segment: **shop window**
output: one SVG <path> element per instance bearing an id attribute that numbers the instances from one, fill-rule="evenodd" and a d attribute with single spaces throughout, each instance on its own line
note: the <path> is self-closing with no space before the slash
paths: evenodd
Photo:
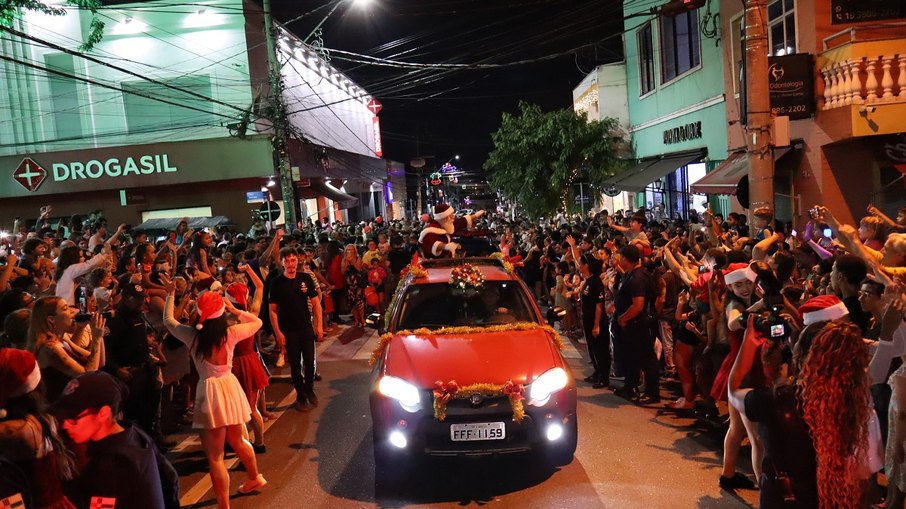
<path id="1" fill-rule="evenodd" d="M 665 83 L 673 80 L 698 67 L 701 63 L 699 30 L 698 23 L 698 10 L 692 10 L 680 14 L 674 17 L 662 17 L 660 23 L 660 35 L 662 59 L 662 82 Z"/>
<path id="2" fill-rule="evenodd" d="M 653 40 L 652 27 L 651 23 L 646 23 L 637 33 L 639 72 L 640 95 L 644 95 L 651 91 L 655 88 L 655 67 L 653 49 Z"/>
<path id="3" fill-rule="evenodd" d="M 768 4 L 768 28 L 770 56 L 780 56 L 795 53 L 796 48 L 795 4 L 794 0 L 774 0 Z"/>
<path id="4" fill-rule="evenodd" d="M 65 140 L 77 139 L 82 137 L 81 114 L 77 84 L 74 79 L 65 77 L 58 74 L 48 73 L 47 77 L 50 94 L 52 113 L 56 139 Z M 44 57 L 47 68 L 52 70 L 71 75 L 75 75 L 74 60 L 72 55 L 62 54 L 48 54 Z"/>
<path id="5" fill-rule="evenodd" d="M 219 122 L 213 114 L 213 102 L 179 91 L 186 90 L 204 97 L 213 97 L 210 76 L 188 76 L 161 82 L 176 88 L 171 88 L 160 84 L 144 81 L 123 82 L 122 87 L 125 91 L 123 97 L 128 132 L 132 133 L 151 132 L 157 130 L 184 127 L 198 127 L 218 124 Z M 154 99 L 159 98 L 176 104 L 170 104 Z"/>

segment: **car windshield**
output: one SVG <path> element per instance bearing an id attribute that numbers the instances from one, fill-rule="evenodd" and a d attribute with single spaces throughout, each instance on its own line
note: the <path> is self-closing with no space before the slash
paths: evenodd
<path id="1" fill-rule="evenodd" d="M 498 325 L 519 322 L 532 322 L 537 321 L 521 286 L 515 281 L 486 281 L 480 290 L 460 290 L 446 283 L 418 284 L 409 286 L 402 301 L 396 329 L 436 328 L 452 326 L 467 326 Z"/>

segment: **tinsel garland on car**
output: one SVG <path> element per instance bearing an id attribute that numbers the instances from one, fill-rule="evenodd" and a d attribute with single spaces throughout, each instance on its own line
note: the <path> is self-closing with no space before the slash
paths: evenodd
<path id="1" fill-rule="evenodd" d="M 435 387 L 433 391 L 434 399 L 433 407 L 435 418 L 442 422 L 446 419 L 446 407 L 451 399 L 467 399 L 474 394 L 479 394 L 485 397 L 507 396 L 513 409 L 513 420 L 520 423 L 525 415 L 523 403 L 525 388 L 522 384 L 517 384 L 511 381 L 501 385 L 488 383 L 476 383 L 461 387 L 453 380 L 446 383 L 439 381 L 435 382 Z"/>

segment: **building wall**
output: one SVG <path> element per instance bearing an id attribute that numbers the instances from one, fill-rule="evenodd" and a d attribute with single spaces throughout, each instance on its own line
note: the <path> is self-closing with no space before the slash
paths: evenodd
<path id="1" fill-rule="evenodd" d="M 213 0 L 200 16 L 198 5 L 148 9 L 150 3 L 118 5 L 115 9 L 102 9 L 98 15 L 107 25 L 102 40 L 91 53 L 100 60 L 152 79 L 182 85 L 188 74 L 197 77 L 192 85 L 201 95 L 227 104 L 214 104 L 179 91 L 157 85 L 152 95 L 164 98 L 178 105 L 193 104 L 208 112 L 197 112 L 162 103 L 153 103 L 158 107 L 144 115 L 126 119 L 126 102 L 137 97 L 99 85 L 152 87 L 148 82 L 108 66 L 64 53 L 32 41 L 10 37 L 18 42 L 4 42 L 3 52 L 39 66 L 51 66 L 100 84 L 56 78 L 45 71 L 27 69 L 20 64 L 5 62 L 0 65 L 4 93 L 0 91 L 0 156 L 27 151 L 45 151 L 163 141 L 225 137 L 229 135 L 224 125 L 237 120 L 252 98 L 246 47 L 244 17 L 233 10 L 242 8 L 242 0 Z M 58 17 L 29 12 L 18 29 L 34 37 L 65 47 L 76 49 L 86 33 L 90 14 L 69 8 L 67 15 Z M 22 90 L 23 75 L 28 81 L 28 90 Z M 173 118 L 185 119 L 174 123 Z"/>
<path id="2" fill-rule="evenodd" d="M 575 111 L 586 111 L 589 120 L 599 120 L 603 118 L 617 118 L 623 133 L 629 133 L 629 118 L 627 89 L 626 66 L 625 62 L 616 62 L 614 63 L 597 66 L 594 71 L 588 74 L 573 91 L 573 102 Z"/>
<path id="3" fill-rule="evenodd" d="M 660 40 L 660 27 L 657 19 L 651 22 L 654 42 L 653 49 L 656 72 L 655 89 L 640 97 L 639 46 L 637 32 L 646 22 L 644 17 L 636 17 L 626 20 L 626 32 L 624 36 L 629 114 L 632 135 L 637 157 L 641 158 L 663 154 L 663 144 L 655 142 L 666 128 L 685 123 L 690 119 L 702 119 L 702 128 L 709 130 L 703 138 L 707 143 L 710 160 L 726 159 L 726 125 L 723 118 L 716 124 L 710 121 L 711 118 L 722 117 L 722 107 L 720 115 L 710 111 L 711 107 L 723 102 L 724 92 L 723 66 L 719 64 L 722 57 L 722 45 L 700 35 L 700 65 L 687 73 L 666 83 L 662 83 L 662 58 Z M 635 14 L 649 7 L 629 4 L 624 11 L 624 15 Z M 676 116 L 676 111 L 693 110 L 682 118 Z M 703 9 L 697 9 L 698 23 L 701 28 Z"/>
<path id="4" fill-rule="evenodd" d="M 799 230 L 808 220 L 808 209 L 817 204 L 827 205 L 841 221 L 853 223 L 863 216 L 865 207 L 872 202 L 878 203 L 876 194 L 882 186 L 876 153 L 870 135 L 859 141 L 852 137 L 853 110 L 849 108 L 822 110 L 824 89 L 822 78 L 816 66 L 814 70 L 816 113 L 812 118 L 790 121 L 790 137 L 801 153 L 790 160 L 783 159 L 775 167 L 776 182 L 791 181 L 792 205 L 791 218 Z M 879 24 L 903 23 L 903 19 L 833 25 L 830 0 L 795 0 L 797 52 L 812 54 L 817 59 L 824 50 L 823 39 L 852 27 L 867 27 Z M 731 71 L 725 75 L 726 112 L 729 129 L 729 148 L 745 148 L 744 130 L 740 122 L 740 104 Z M 723 47 L 723 63 L 728 70 L 733 69 L 733 61 L 740 57 L 734 53 L 730 38 L 732 21 L 742 14 L 742 5 L 736 2 L 720 2 L 722 33 L 729 35 Z M 906 25 L 900 34 L 905 38 L 889 41 L 891 55 L 906 46 Z M 897 131 L 895 127 L 880 125 L 877 130 L 881 133 Z M 878 115 L 889 123 L 896 119 Z M 900 131 L 906 130 L 906 124 L 902 124 Z"/>

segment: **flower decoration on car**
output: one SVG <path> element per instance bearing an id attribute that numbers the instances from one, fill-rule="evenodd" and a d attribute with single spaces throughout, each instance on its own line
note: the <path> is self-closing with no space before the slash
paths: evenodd
<path id="1" fill-rule="evenodd" d="M 469 263 L 464 264 L 453 268 L 448 283 L 458 289 L 465 290 L 471 289 L 474 290 L 480 290 L 483 286 L 485 281 L 484 276 L 479 270 Z"/>
<path id="2" fill-rule="evenodd" d="M 416 256 L 413 259 L 411 263 L 402 270 L 400 276 L 402 281 L 406 275 L 411 273 L 415 278 L 424 278 L 428 276 L 428 272 L 427 271 L 422 264 L 422 260 Z"/>
<path id="3" fill-rule="evenodd" d="M 513 420 L 520 423 L 525 415 L 523 403 L 525 389 L 522 384 L 517 384 L 510 380 L 501 385 L 489 383 L 476 383 L 460 387 L 454 380 L 445 383 L 441 381 L 435 382 L 434 397 L 434 414 L 437 419 L 442 422 L 446 419 L 446 407 L 451 399 L 467 399 L 476 393 L 484 397 L 492 397 L 507 396 L 513 409 Z"/>
<path id="4" fill-rule="evenodd" d="M 374 366 L 381 357 L 394 336 L 428 336 L 462 334 L 470 334 L 491 333 L 534 330 L 541 329 L 546 331 L 559 350 L 566 348 L 562 338 L 557 331 L 548 325 L 529 322 L 515 322 L 517 323 L 477 327 L 478 326 L 466 326 L 446 327 L 434 330 L 426 328 L 421 328 L 413 330 L 403 330 L 385 333 L 380 337 L 378 345 L 372 353 L 370 358 L 369 365 Z"/>
<path id="5" fill-rule="evenodd" d="M 515 270 L 514 265 L 507 256 L 499 252 L 497 252 L 490 255 L 490 257 L 500 261 L 503 266 L 504 270 L 510 275 L 515 275 Z"/>

